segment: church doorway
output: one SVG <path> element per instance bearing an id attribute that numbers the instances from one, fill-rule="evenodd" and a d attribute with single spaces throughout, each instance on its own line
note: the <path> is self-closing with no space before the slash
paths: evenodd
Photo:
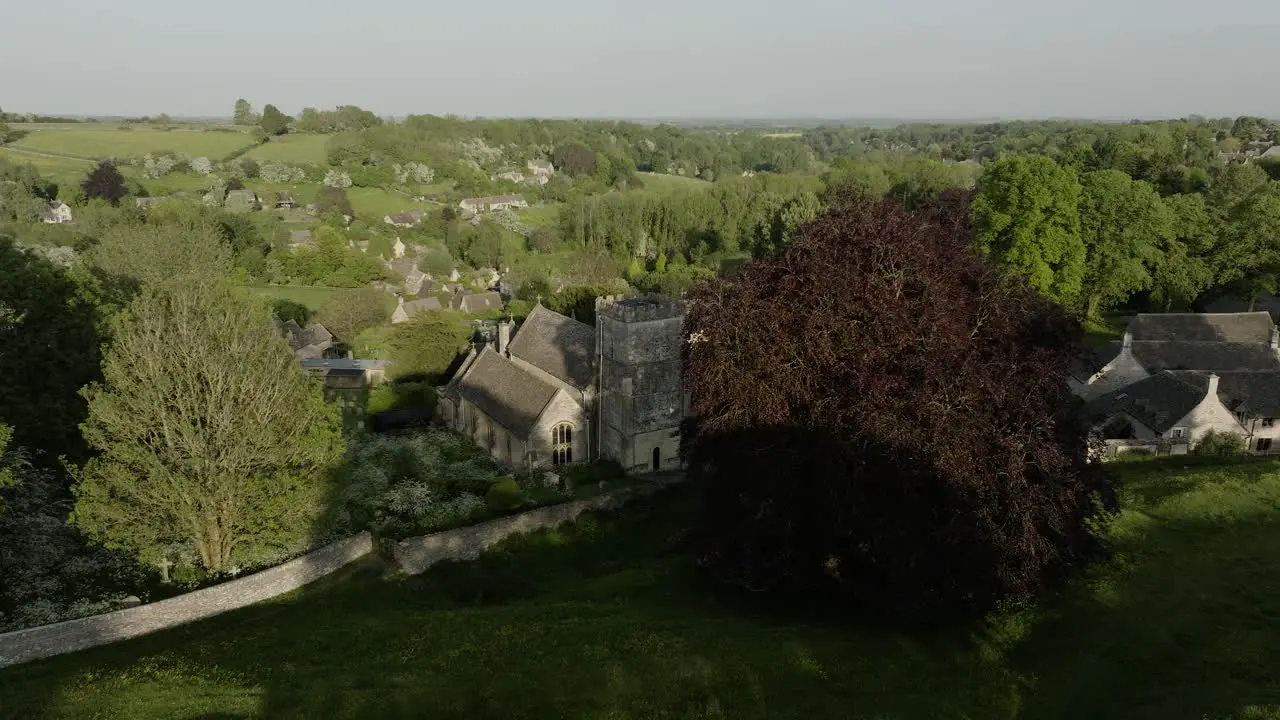
<path id="1" fill-rule="evenodd" d="M 660 448 L 655 447 L 652 452 L 652 471 L 659 471 L 661 467 L 660 461 L 661 459 Z"/>

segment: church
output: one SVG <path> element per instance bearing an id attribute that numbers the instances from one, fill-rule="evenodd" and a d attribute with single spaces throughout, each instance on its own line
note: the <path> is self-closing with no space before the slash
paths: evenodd
<path id="1" fill-rule="evenodd" d="M 597 298 L 595 327 L 553 311 L 538 303 L 517 330 L 509 320 L 499 323 L 494 341 L 475 344 L 449 383 L 438 389 L 439 422 L 471 439 L 500 462 L 528 471 L 602 459 L 617 460 L 629 473 L 679 469 L 680 425 L 688 412 L 688 399 L 682 385 L 681 352 L 685 308 L 681 301 L 657 295 L 628 298 L 617 296 Z"/>

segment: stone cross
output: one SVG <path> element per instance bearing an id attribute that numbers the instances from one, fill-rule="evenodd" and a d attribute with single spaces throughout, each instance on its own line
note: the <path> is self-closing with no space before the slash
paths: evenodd
<path id="1" fill-rule="evenodd" d="M 167 558 L 162 558 L 157 564 L 162 574 L 162 581 L 166 583 L 170 582 L 169 573 L 169 569 L 174 566 L 174 563 Z"/>

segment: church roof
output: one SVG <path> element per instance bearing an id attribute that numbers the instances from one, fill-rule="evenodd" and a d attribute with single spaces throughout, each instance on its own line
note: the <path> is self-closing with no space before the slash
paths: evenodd
<path id="1" fill-rule="evenodd" d="M 595 357 L 595 330 L 591 326 L 537 305 L 519 329 L 510 344 L 510 354 L 579 389 L 584 389 L 590 386 L 594 379 Z"/>
<path id="2" fill-rule="evenodd" d="M 541 413 L 557 392 L 557 388 L 490 349 L 486 348 L 479 353 L 457 385 L 457 390 L 461 397 L 476 406 L 496 423 L 519 437 L 527 438 Z"/>

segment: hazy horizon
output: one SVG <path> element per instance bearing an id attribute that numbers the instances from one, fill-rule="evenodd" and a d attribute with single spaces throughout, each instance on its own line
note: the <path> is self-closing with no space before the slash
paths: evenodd
<path id="1" fill-rule="evenodd" d="M 477 10 L 465 4 L 438 6 L 393 0 L 372 0 L 356 5 L 284 6 L 235 0 L 204 6 L 137 0 L 122 6 L 98 0 L 47 0 L 41 4 L 2 0 L 5 21 L 0 27 L 0 65 L 19 69 L 0 80 L 0 106 L 9 111 L 88 116 L 229 116 L 236 97 L 247 97 L 257 109 L 270 102 L 292 115 L 302 108 L 356 104 L 388 117 L 421 114 L 497 117 L 579 117 L 648 120 L 831 120 L 1154 119 L 1187 116 L 1280 115 L 1280 98 L 1266 92 L 1272 73 L 1267 53 L 1280 19 L 1280 4 L 1265 0 L 1223 0 L 1207 12 L 1198 0 L 1083 0 L 1065 7 L 1038 0 L 919 1 L 909 6 L 889 0 L 842 4 L 820 0 L 793 0 L 783 12 L 758 0 L 683 2 L 655 0 L 640 6 L 597 0 L 549 0 L 539 5 L 496 0 Z"/>

